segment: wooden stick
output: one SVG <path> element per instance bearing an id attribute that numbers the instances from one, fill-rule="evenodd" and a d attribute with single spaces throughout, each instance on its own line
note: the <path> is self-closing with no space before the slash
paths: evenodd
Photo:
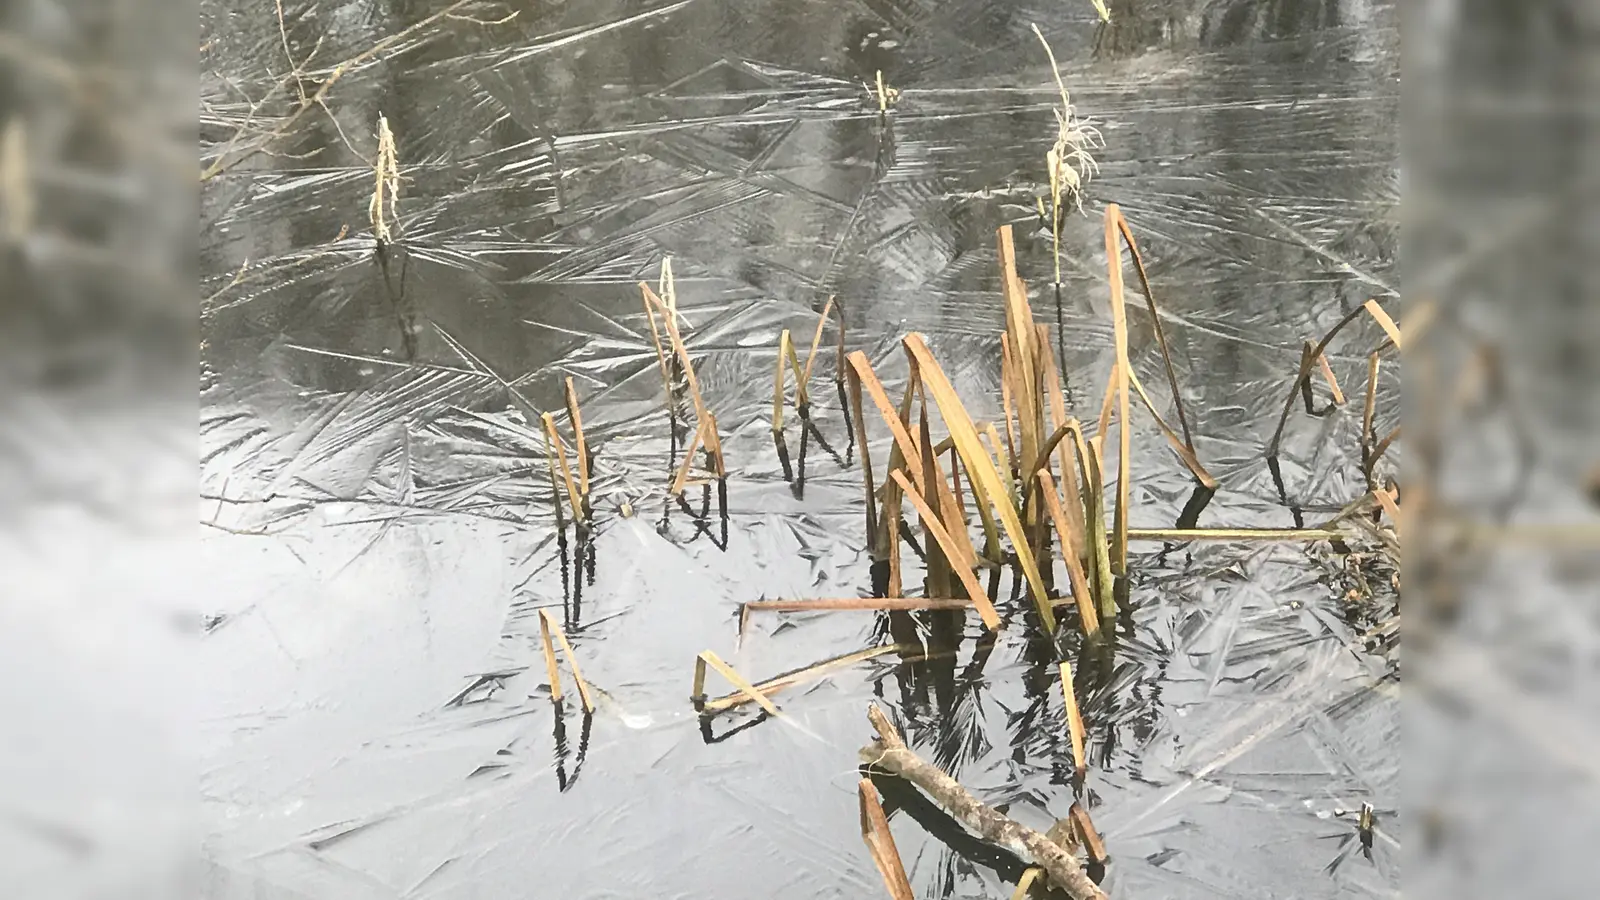
<path id="1" fill-rule="evenodd" d="M 958 821 L 984 839 L 1002 845 L 1037 863 L 1049 874 L 1053 882 L 1076 900 L 1108 900 L 1107 895 L 1088 877 L 1079 861 L 1045 835 L 1014 821 L 978 800 L 964 787 L 939 768 L 923 760 L 910 750 L 879 707 L 871 703 L 867 715 L 880 738 L 860 750 L 862 759 L 874 766 L 902 778 L 922 789 L 948 810 Z"/>

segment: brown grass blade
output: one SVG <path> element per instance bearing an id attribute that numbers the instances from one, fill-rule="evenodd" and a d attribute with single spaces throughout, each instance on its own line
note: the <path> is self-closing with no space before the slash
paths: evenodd
<path id="1" fill-rule="evenodd" d="M 1087 532 L 1091 557 L 1094 561 L 1095 589 L 1102 621 L 1114 621 L 1116 614 L 1114 575 L 1110 566 L 1109 543 L 1105 526 L 1103 475 L 1101 467 L 1098 443 L 1084 441 L 1081 430 L 1074 432 L 1075 444 L 1084 473 Z"/>
<path id="2" fill-rule="evenodd" d="M 796 406 L 803 419 L 808 417 L 810 404 L 808 388 L 805 380 L 802 376 L 803 370 L 798 360 L 792 339 L 787 337 L 789 333 L 786 329 L 784 333 L 785 339 L 782 343 L 782 351 L 786 356 L 790 370 L 795 373 L 796 385 Z"/>
<path id="3" fill-rule="evenodd" d="M 1076 773 L 1081 777 L 1086 771 L 1085 746 L 1085 729 L 1075 694 L 1070 663 L 1062 660 L 1059 664 L 1060 679 L 1063 691 L 1074 763 Z"/>
<path id="4" fill-rule="evenodd" d="M 1001 387 L 1002 395 L 1002 408 L 1006 455 L 1008 460 L 1014 460 L 1018 458 L 1017 444 L 1013 421 L 1015 414 L 1014 386 L 1017 381 L 1015 357 L 1011 347 L 1009 335 L 1001 333 L 1002 363 Z M 1006 471 L 1015 474 L 1009 464 Z M 993 427 L 991 422 L 988 427 Z"/>
<path id="5" fill-rule="evenodd" d="M 1119 208 L 1115 203 L 1107 205 L 1105 216 L 1105 240 L 1115 343 L 1116 365 L 1114 380 L 1117 397 L 1118 444 L 1117 455 L 1118 465 L 1111 545 L 1111 563 L 1113 574 L 1118 577 L 1127 576 L 1127 536 L 1131 481 L 1131 431 L 1128 375 L 1130 370 L 1123 276 L 1120 251 L 1117 241 L 1119 228 L 1127 229 Z"/>
<path id="6" fill-rule="evenodd" d="M 1373 457 L 1372 452 L 1375 438 L 1374 425 L 1376 395 L 1380 372 L 1381 361 L 1378 353 L 1369 354 L 1366 390 L 1363 407 L 1361 437 L 1361 458 L 1363 471 L 1370 487 Z"/>
<path id="7" fill-rule="evenodd" d="M 858 785 L 862 837 L 884 882 L 892 900 L 916 900 L 911 888 L 875 788 L 870 778 L 862 777 Z"/>
<path id="8" fill-rule="evenodd" d="M 1335 337 L 1367 308 L 1363 306 L 1352 310 L 1342 317 L 1316 345 L 1309 354 L 1303 353 L 1299 369 L 1286 397 L 1279 421 L 1272 436 L 1267 445 L 1265 455 L 1269 457 L 1276 457 L 1280 447 L 1282 435 L 1293 407 L 1295 398 L 1301 391 L 1302 385 L 1309 376 L 1316 359 L 1322 355 Z"/>
<path id="9" fill-rule="evenodd" d="M 862 384 L 858 373 L 851 367 L 844 365 L 844 357 L 840 356 L 841 372 L 848 372 L 849 399 L 860 459 L 865 496 L 866 538 L 870 542 L 878 531 L 878 517 L 870 451 L 867 440 L 862 393 Z"/>
<path id="10" fill-rule="evenodd" d="M 1004 526 L 1032 592 L 1041 620 L 1049 634 L 1055 634 L 1056 624 L 1042 576 L 1032 552 L 1019 513 L 995 469 L 993 459 L 984 451 L 972 421 L 948 379 L 920 336 L 914 333 L 903 338 L 903 343 L 914 362 L 921 378 L 931 393 L 967 467 L 970 483 L 981 486 Z"/>
<path id="11" fill-rule="evenodd" d="M 563 650 L 577 686 L 585 712 L 592 713 L 595 708 L 586 683 L 583 678 L 572 647 L 559 624 L 548 610 L 540 610 L 542 634 L 545 628 L 553 633 Z"/>
<path id="12" fill-rule="evenodd" d="M 1056 527 L 1062 555 L 1067 565 L 1073 598 L 1079 612 L 1085 635 L 1092 638 L 1099 634 L 1100 625 L 1093 598 L 1083 566 L 1080 552 L 1083 545 L 1082 532 L 1075 532 L 1059 501 L 1054 480 L 1047 469 L 1040 469 L 1037 473 L 1038 483 L 1048 511 Z"/>
<path id="13" fill-rule="evenodd" d="M 647 303 L 652 303 L 663 312 L 664 325 L 673 351 L 678 359 L 688 385 L 698 421 L 704 423 L 707 413 L 691 360 L 678 328 L 675 304 L 670 305 L 654 292 L 647 283 L 640 281 L 639 285 Z"/>
<path id="14" fill-rule="evenodd" d="M 1091 861 L 1104 865 L 1109 859 L 1103 840 L 1093 824 L 1087 811 L 1080 803 L 1074 802 L 1069 812 L 1069 817 Z"/>
<path id="15" fill-rule="evenodd" d="M 747 680 L 733 669 L 709 649 L 697 655 L 695 678 L 695 696 L 698 700 L 703 694 L 706 670 L 708 666 L 718 672 L 731 684 L 770 715 L 777 717 L 780 713 L 776 705 Z"/>
<path id="16" fill-rule="evenodd" d="M 1379 441 L 1372 453 L 1369 463 L 1369 472 L 1385 454 L 1394 441 L 1400 437 L 1402 426 L 1397 425 Z"/>
<path id="17" fill-rule="evenodd" d="M 898 652 L 901 648 L 895 644 L 887 644 L 829 659 L 768 679 L 752 686 L 760 695 L 769 697 L 775 693 L 892 652 Z M 707 712 L 716 713 L 754 702 L 750 696 L 741 690 L 730 694 L 705 701 L 703 709 Z"/>
<path id="18" fill-rule="evenodd" d="M 901 471 L 896 470 L 891 475 L 917 510 L 926 533 L 930 534 L 951 562 L 951 566 L 978 610 L 986 628 L 994 632 L 1000 629 L 1000 620 L 997 612 L 973 573 L 976 563 L 970 547 L 963 548 L 950 534 L 924 498 L 912 487 Z"/>
<path id="19" fill-rule="evenodd" d="M 1197 481 L 1213 492 L 1218 486 L 1218 482 L 1201 464 L 1192 448 L 1186 445 L 1184 441 L 1166 422 L 1157 411 L 1153 403 L 1135 374 L 1130 372 L 1130 383 L 1134 388 L 1142 403 L 1154 419 L 1175 453 Z"/>
<path id="20" fill-rule="evenodd" d="M 877 378 L 863 352 L 855 351 L 848 355 L 847 360 L 871 398 L 890 430 L 902 460 L 920 459 L 920 452 L 906 428 L 902 416 L 891 403 L 881 383 Z M 911 469 L 919 490 L 923 488 L 920 469 Z M 896 464 L 891 460 L 891 468 Z"/>

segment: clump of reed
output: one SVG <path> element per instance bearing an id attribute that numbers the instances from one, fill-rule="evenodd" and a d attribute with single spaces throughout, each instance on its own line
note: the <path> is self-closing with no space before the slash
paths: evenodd
<path id="1" fill-rule="evenodd" d="M 696 450 L 704 449 L 707 473 L 725 488 L 727 472 L 717 421 L 704 401 L 690 356 L 679 327 L 681 316 L 678 310 L 674 276 L 669 260 L 664 262 L 658 291 L 643 281 L 639 285 L 657 359 L 668 397 L 669 416 L 675 421 L 678 397 L 686 392 L 694 410 L 695 426 L 681 464 L 670 485 L 669 493 L 680 496 L 690 483 Z"/>
<path id="2" fill-rule="evenodd" d="M 591 492 L 592 461 L 584 431 L 581 414 L 572 378 L 565 379 L 565 400 L 569 421 L 573 432 L 575 459 L 569 461 L 567 451 L 552 414 L 548 412 L 542 414 L 541 419 L 546 442 L 546 454 L 552 488 L 558 498 L 565 495 L 573 520 L 579 527 L 588 527 L 592 517 Z M 558 499 L 556 510 L 559 526 L 563 525 L 561 506 Z"/>

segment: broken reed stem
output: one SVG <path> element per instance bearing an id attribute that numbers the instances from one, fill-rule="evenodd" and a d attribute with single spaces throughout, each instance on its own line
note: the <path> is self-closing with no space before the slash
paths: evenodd
<path id="1" fill-rule="evenodd" d="M 895 408 L 862 351 L 854 351 L 848 355 L 847 361 L 860 384 L 864 386 L 890 431 L 895 441 L 894 450 L 898 452 L 900 461 L 920 458 L 920 453 L 907 428 L 901 413 Z M 924 489 L 920 468 L 912 468 L 911 473 L 919 492 Z M 896 461 L 892 452 L 890 464 L 894 468 Z M 864 428 L 861 438 L 865 438 Z"/>
<path id="2" fill-rule="evenodd" d="M 559 689 L 555 675 L 554 654 L 549 642 L 552 632 L 563 649 L 581 698 L 585 713 L 593 713 L 595 708 L 587 685 L 582 676 L 572 647 L 559 624 L 548 610 L 540 609 L 541 634 L 545 642 L 546 659 L 552 678 L 552 693 L 555 698 L 559 700 Z"/>
<path id="3" fill-rule="evenodd" d="M 1073 533 L 1081 537 L 1084 533 L 1084 516 L 1078 475 L 1071 464 L 1069 457 L 1069 444 L 1057 442 L 1056 446 L 1061 470 L 1061 484 L 1068 521 L 1073 528 Z M 1041 356 L 1046 391 L 1049 399 L 1052 426 L 1058 430 L 1065 428 L 1078 429 L 1077 420 L 1067 415 L 1064 397 L 1064 386 L 1053 355 L 1045 351 Z M 1048 343 L 1046 326 L 1039 325 L 1039 339 L 1042 346 Z M 1084 548 L 1080 542 L 1080 551 Z"/>
<path id="4" fill-rule="evenodd" d="M 397 227 L 399 222 L 397 207 L 400 184 L 395 140 L 386 117 L 379 112 L 377 123 L 378 150 L 374 166 L 375 186 L 369 205 L 369 215 L 375 239 L 380 246 L 387 246 L 393 242 L 393 236 L 387 219 L 392 214 Z"/>
<path id="5" fill-rule="evenodd" d="M 858 791 L 862 837 L 893 900 L 915 900 L 915 896 L 910 886 L 876 789 L 868 777 L 862 777 L 858 784 Z"/>
<path id="6" fill-rule="evenodd" d="M 1071 667 L 1069 662 L 1063 660 L 1059 664 L 1060 679 L 1063 691 L 1075 771 L 1080 778 L 1086 773 L 1085 744 L 1085 730 L 1079 707 L 1076 699 Z"/>
<path id="7" fill-rule="evenodd" d="M 1074 802 L 1069 811 L 1069 818 L 1091 861 L 1104 865 L 1109 859 L 1103 840 L 1091 820 L 1088 811 L 1078 802 Z"/>
<path id="8" fill-rule="evenodd" d="M 723 661 L 713 651 L 707 650 L 697 655 L 695 667 L 692 700 L 698 709 L 703 709 L 705 704 L 705 694 L 704 690 L 707 667 L 714 669 L 736 688 L 770 715 L 777 718 L 780 714 L 778 708 L 752 684 Z"/>
<path id="9" fill-rule="evenodd" d="M 775 676 L 752 686 L 761 696 L 768 696 L 799 684 L 889 653 L 903 651 L 899 644 L 886 644 L 821 661 L 805 667 Z M 741 690 L 724 696 L 705 700 L 702 711 L 712 715 L 753 702 L 753 698 Z"/>
<path id="10" fill-rule="evenodd" d="M 557 661 L 549 624 L 544 611 L 540 609 L 539 620 L 542 648 L 547 668 L 547 675 L 550 685 L 552 700 L 558 703 L 562 698 L 562 692 Z"/>
<path id="11" fill-rule="evenodd" d="M 1104 481 L 1098 442 L 1085 442 L 1080 431 L 1074 433 L 1076 448 L 1086 471 L 1084 478 L 1089 547 L 1095 566 L 1095 589 L 1102 621 L 1114 620 L 1116 613 L 1115 590 L 1115 577 L 1110 565 L 1109 542 L 1105 526 Z"/>
<path id="12" fill-rule="evenodd" d="M 1181 437 L 1175 433 L 1157 411 L 1136 374 L 1129 371 L 1129 381 L 1142 403 L 1149 412 L 1174 451 L 1194 478 L 1209 490 L 1215 491 L 1218 486 L 1218 482 L 1199 461 L 1192 447 L 1186 445 Z"/>
<path id="13" fill-rule="evenodd" d="M 682 461 L 669 488 L 669 493 L 675 496 L 680 495 L 686 487 L 693 466 L 694 454 L 702 445 L 705 430 L 704 423 L 697 425 L 685 450 Z"/>
<path id="14" fill-rule="evenodd" d="M 1073 599 L 1079 612 L 1084 634 L 1091 639 L 1099 636 L 1100 624 L 1080 554 L 1084 539 L 1082 534 L 1073 531 L 1073 526 L 1065 514 L 1057 496 L 1055 482 L 1047 468 L 1037 470 L 1038 485 L 1048 511 L 1056 527 L 1062 555 L 1068 570 Z"/>
<path id="15" fill-rule="evenodd" d="M 1106 900 L 1106 895 L 1089 877 L 1078 860 L 1045 835 L 1015 821 L 980 801 L 958 782 L 936 766 L 923 760 L 910 750 L 879 707 L 871 703 L 867 714 L 879 738 L 859 751 L 861 759 L 872 766 L 902 778 L 924 791 L 947 810 L 961 823 L 985 840 L 1001 845 L 1035 862 L 1045 870 L 1057 887 L 1065 891 L 1075 900 Z"/>
<path id="16" fill-rule="evenodd" d="M 1402 332 L 1392 318 L 1382 307 L 1375 298 L 1369 298 L 1362 306 L 1368 312 L 1384 331 L 1397 350 L 1403 350 L 1403 343 Z"/>
<path id="17" fill-rule="evenodd" d="M 916 509 L 924 528 L 924 533 L 931 535 L 952 565 L 954 572 L 978 610 L 986 628 L 992 631 L 1000 630 L 1000 618 L 986 592 L 977 581 L 973 573 L 976 563 L 969 548 L 964 548 L 958 544 L 926 501 L 910 484 L 899 469 L 890 474 Z"/>
<path id="18" fill-rule="evenodd" d="M 565 449 L 550 413 L 542 413 L 541 418 L 546 437 L 546 449 L 548 454 L 553 452 L 562 476 L 575 522 L 582 524 L 588 522 L 584 513 L 586 502 L 580 494 L 570 468 Z"/>
<path id="19" fill-rule="evenodd" d="M 675 302 L 671 304 L 664 300 L 642 280 L 639 285 L 647 305 L 653 303 L 663 311 L 664 325 L 671 345 L 682 370 L 694 407 L 701 436 L 712 462 L 711 467 L 719 479 L 726 476 L 726 467 L 715 419 L 704 402 L 689 354 L 678 329 Z M 664 277 L 670 289 L 672 279 Z"/>

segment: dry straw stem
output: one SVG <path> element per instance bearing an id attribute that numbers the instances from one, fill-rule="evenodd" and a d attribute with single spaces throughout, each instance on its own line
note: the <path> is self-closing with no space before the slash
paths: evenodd
<path id="1" fill-rule="evenodd" d="M 560 692 L 551 637 L 552 632 L 561 646 L 572 672 L 573 678 L 577 685 L 585 712 L 592 713 L 595 708 L 587 685 L 582 676 L 573 650 L 566 636 L 552 614 L 547 610 L 540 609 L 541 631 L 547 665 L 551 679 L 553 699 L 560 699 Z"/>
<path id="2" fill-rule="evenodd" d="M 1380 489 L 1374 492 L 1377 501 L 1384 511 L 1394 523 L 1398 535 L 1401 524 L 1401 509 L 1397 502 L 1393 493 L 1388 489 Z"/>
<path id="3" fill-rule="evenodd" d="M 1317 362 L 1322 376 L 1329 387 L 1333 402 L 1337 406 L 1345 406 L 1346 400 L 1337 379 L 1325 354 L 1317 356 Z M 1307 349 L 1310 349 L 1310 345 L 1307 341 Z"/>
<path id="4" fill-rule="evenodd" d="M 380 113 L 377 122 L 378 151 L 374 167 L 375 185 L 369 204 L 369 216 L 376 241 L 381 245 L 388 245 L 394 240 L 388 219 L 392 216 L 397 227 L 399 221 L 397 204 L 400 188 L 400 181 L 395 140 L 386 117 Z"/>
<path id="5" fill-rule="evenodd" d="M 991 504 L 999 516 L 1012 543 L 1020 566 L 1030 586 L 1041 620 L 1048 634 L 1055 634 L 1056 624 L 1042 576 L 1032 552 L 1019 514 L 995 468 L 993 459 L 984 450 L 972 421 L 948 379 L 933 357 L 920 335 L 913 333 L 902 340 L 915 365 L 915 369 L 933 396 L 945 423 L 955 441 L 979 501 Z"/>
<path id="6" fill-rule="evenodd" d="M 1108 220 L 1114 217 L 1117 229 L 1130 253 L 1151 320 L 1178 418 L 1184 446 L 1194 455 L 1193 438 L 1184 407 L 1168 343 L 1139 247 L 1128 224 L 1114 204 L 1106 213 Z M 1130 377 L 1136 374 L 1129 368 Z"/>
<path id="7" fill-rule="evenodd" d="M 887 86 L 882 71 L 878 70 L 875 75 L 875 89 L 874 93 L 879 105 L 880 113 L 886 113 L 889 106 L 897 101 L 900 94 L 898 90 Z"/>
<path id="8" fill-rule="evenodd" d="M 559 467 L 575 522 L 586 522 L 583 512 L 584 503 L 572 474 L 564 446 L 556 429 L 552 415 L 544 412 L 541 417 L 546 437 L 546 445 L 547 454 L 553 454 Z"/>
<path id="9" fill-rule="evenodd" d="M 1130 529 L 1129 540 L 1170 542 L 1183 541 L 1276 541 L 1293 542 L 1343 539 L 1347 534 L 1332 528 L 1301 528 L 1281 529 L 1259 528 L 1211 528 L 1207 529 Z"/>
<path id="10" fill-rule="evenodd" d="M 1084 532 L 1083 510 L 1078 477 L 1069 458 L 1071 444 L 1057 443 L 1057 453 L 1061 471 L 1061 485 L 1064 496 L 1068 521 L 1073 527 L 1073 533 L 1081 536 Z M 1064 387 L 1052 353 L 1046 352 L 1040 355 L 1044 368 L 1044 377 L 1051 415 L 1051 425 L 1058 430 L 1069 427 L 1078 428 L 1076 419 L 1068 417 L 1064 399 Z M 1048 344 L 1045 326 L 1039 325 L 1039 341 L 1042 346 Z"/>
<path id="11" fill-rule="evenodd" d="M 788 599 L 751 601 L 744 604 L 744 612 L 874 611 L 885 610 L 908 611 L 933 610 L 961 610 L 974 608 L 976 601 L 971 598 L 906 598 L 902 597 L 872 598 L 859 598 L 844 598 Z M 1057 606 L 1072 603 L 1071 598 L 1057 598 L 1052 600 L 1052 604 Z"/>
<path id="12" fill-rule="evenodd" d="M 1086 772 L 1085 747 L 1085 729 L 1075 694 L 1070 663 L 1062 660 L 1059 664 L 1060 679 L 1063 691 L 1074 764 L 1077 773 L 1080 777 Z"/>
<path id="13" fill-rule="evenodd" d="M 1046 871 L 1055 885 L 1077 900 L 1106 900 L 1106 895 L 1088 876 L 1079 861 L 1047 836 L 1015 821 L 980 801 L 944 771 L 920 758 L 910 750 L 879 707 L 872 703 L 867 714 L 879 738 L 859 751 L 861 759 L 875 767 L 901 777 L 926 792 L 966 827 L 985 840 L 1001 845 L 1036 863 Z"/>
<path id="14" fill-rule="evenodd" d="M 1103 474 L 1098 442 L 1085 442 L 1081 430 L 1074 432 L 1075 446 L 1085 470 L 1084 476 L 1089 548 L 1095 567 L 1095 588 L 1102 620 L 1113 620 L 1116 615 L 1114 576 L 1110 565 L 1109 545 L 1105 525 Z"/>
<path id="15" fill-rule="evenodd" d="M 789 332 L 785 329 L 781 349 L 787 360 L 789 369 L 795 373 L 796 383 L 796 406 L 802 417 L 807 418 L 810 403 L 808 389 L 803 376 L 803 370 L 799 362 L 792 339 L 788 338 Z"/>
<path id="16" fill-rule="evenodd" d="M 1027 295 L 1027 289 L 1017 273 L 1012 228 L 1008 225 L 997 230 L 997 244 L 1006 308 L 1006 333 L 1002 343 L 1009 339 L 1012 361 L 1012 397 L 1016 407 L 1020 445 L 1014 453 L 1014 462 L 1036 458 L 1044 437 L 1042 400 L 1040 391 L 1042 367 L 1038 361 L 1040 346 Z M 1030 477 L 1032 471 L 1018 473 L 1025 480 Z"/>
<path id="17" fill-rule="evenodd" d="M 835 298 L 831 295 L 826 302 L 823 310 L 820 314 L 803 370 L 799 377 L 802 391 L 807 391 L 818 353 L 824 329 L 830 313 L 835 305 Z M 842 344 L 837 358 L 843 362 Z M 840 330 L 842 335 L 843 326 L 841 321 Z"/>
<path id="18" fill-rule="evenodd" d="M 862 777 L 858 784 L 861 835 L 893 900 L 916 900 L 911 888 L 877 792 L 870 778 Z"/>
<path id="19" fill-rule="evenodd" d="M 751 685 L 760 695 L 766 697 L 786 689 L 889 653 L 901 651 L 901 646 L 894 644 L 887 644 L 833 658 Z M 702 710 L 708 713 L 718 713 L 753 702 L 753 698 L 742 690 L 723 696 L 705 701 Z"/>
<path id="20" fill-rule="evenodd" d="M 910 484 L 900 470 L 891 473 L 891 477 L 896 481 L 917 510 L 926 534 L 931 535 L 952 565 L 951 567 L 977 608 L 986 628 L 997 632 L 1001 628 L 1000 618 L 986 592 L 977 581 L 973 573 L 976 562 L 970 546 L 964 547 L 956 541 L 926 501 Z"/>
<path id="21" fill-rule="evenodd" d="M 1067 566 L 1073 598 L 1079 612 L 1084 634 L 1092 639 L 1099 634 L 1100 624 L 1080 554 L 1084 538 L 1081 532 L 1075 532 L 1059 501 L 1054 480 L 1047 469 L 1040 469 L 1037 473 L 1040 491 L 1057 530 L 1062 554 Z"/>
<path id="22" fill-rule="evenodd" d="M 692 699 L 698 705 L 703 704 L 705 682 L 707 667 L 713 668 L 731 684 L 770 715 L 776 717 L 780 715 L 778 708 L 752 684 L 723 661 L 713 651 L 707 650 L 699 653 L 696 659 Z"/>
<path id="23" fill-rule="evenodd" d="M 573 380 L 570 376 L 565 379 L 565 397 L 567 409 L 574 433 L 577 463 L 579 471 L 578 478 L 581 498 L 587 508 L 590 492 L 590 460 L 580 411 Z"/>
<path id="24" fill-rule="evenodd" d="M 1373 467 L 1374 423 L 1377 386 L 1380 373 L 1381 361 L 1379 354 L 1375 352 L 1368 356 L 1368 368 L 1366 390 L 1363 407 L 1361 437 L 1361 453 L 1362 467 L 1370 488 L 1371 484 L 1371 472 Z"/>

